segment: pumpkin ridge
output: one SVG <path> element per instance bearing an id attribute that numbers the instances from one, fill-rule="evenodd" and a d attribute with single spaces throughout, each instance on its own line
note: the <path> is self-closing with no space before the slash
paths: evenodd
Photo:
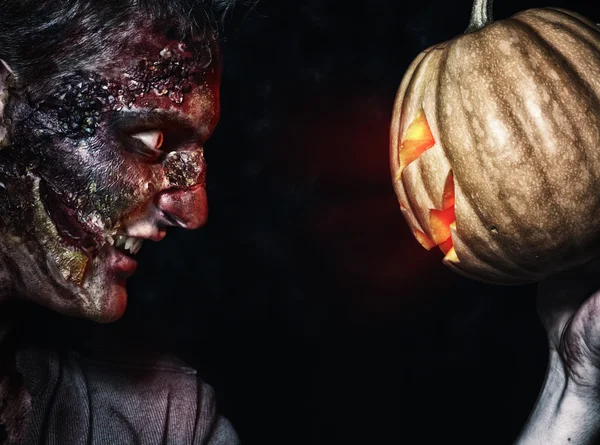
<path id="1" fill-rule="evenodd" d="M 546 132 L 539 124 L 539 119 L 533 119 L 533 124 L 526 119 L 527 114 L 515 113 L 513 107 L 507 99 L 501 95 L 496 95 L 494 99 L 506 112 L 507 116 L 511 120 L 512 126 L 518 138 L 527 141 L 520 146 L 524 149 L 522 156 L 524 163 L 530 165 L 535 171 L 542 185 L 540 199 L 547 203 L 544 207 L 551 205 L 560 212 L 560 219 L 565 220 L 567 215 L 552 191 L 555 188 L 546 169 L 531 165 L 531 160 L 541 157 L 547 159 L 546 153 L 537 147 L 544 147 L 543 138 Z M 520 227 L 523 234 L 521 238 L 531 242 L 532 232 L 536 232 L 540 229 L 532 227 L 525 231 L 527 221 L 523 224 L 523 219 L 529 219 L 525 216 L 519 215 L 507 200 L 501 198 L 504 212 L 508 213 L 511 217 Z M 519 66 L 526 66 L 529 72 L 536 72 L 535 68 L 528 53 L 520 49 L 518 53 L 521 59 Z M 515 20 L 518 24 L 514 23 L 506 24 L 510 27 L 526 28 L 528 36 L 538 37 L 535 33 L 531 35 L 528 31 L 528 25 L 519 20 Z M 527 269 L 525 263 L 530 260 L 526 259 L 516 261 L 522 268 Z M 573 239 L 573 227 L 569 226 L 570 239 Z M 555 96 L 560 97 L 551 85 L 550 90 Z M 519 98 L 523 98 L 522 92 L 518 91 Z M 522 129 L 530 129 L 535 131 L 527 132 Z M 545 51 L 546 56 L 549 51 Z"/>
<path id="2" fill-rule="evenodd" d="M 511 120 L 513 130 L 517 129 L 520 138 L 527 141 L 532 138 L 521 129 L 523 124 L 528 125 L 527 122 L 522 122 L 514 112 L 513 108 L 508 101 L 503 95 L 498 93 L 494 87 L 490 86 L 486 91 L 486 97 L 490 97 L 492 102 L 498 104 L 498 109 L 502 110 L 503 118 Z M 470 129 L 464 133 L 472 139 L 471 145 L 475 148 L 470 159 L 469 170 L 475 169 L 485 171 L 485 165 L 484 152 L 477 150 L 477 139 L 471 136 L 476 133 L 473 129 L 473 122 L 465 111 L 466 110 L 462 95 L 460 95 L 461 105 L 456 111 L 462 113 L 464 117 L 464 125 L 469 125 Z M 477 204 L 475 198 L 469 194 L 465 193 L 463 187 L 463 198 L 485 227 L 488 223 L 483 224 L 483 222 L 488 220 L 484 216 L 491 213 L 482 211 Z M 511 220 L 517 222 L 523 219 L 511 205 L 505 200 L 499 200 L 503 207 L 502 213 L 507 214 Z M 510 257 L 510 250 L 507 250 L 502 242 L 492 237 L 486 237 L 490 244 L 495 245 L 497 250 L 502 252 L 503 261 Z M 536 268 L 527 267 L 527 259 L 520 260 L 512 259 L 512 263 L 531 274 L 538 275 L 540 271 Z M 523 158 L 531 158 L 534 148 L 533 143 L 528 143 L 520 146 L 524 149 Z M 456 164 L 452 158 L 453 149 L 449 154 L 450 163 L 454 168 Z M 460 211 L 458 201 L 457 204 L 457 227 L 461 226 L 458 215 Z M 458 79 L 452 79 L 449 83 L 451 88 L 458 83 Z M 446 92 L 440 89 L 438 97 L 447 97 Z M 549 192 L 546 186 L 544 190 L 546 197 Z M 515 274 L 515 271 L 504 270 L 505 272 Z M 460 182 L 460 177 L 454 180 Z M 452 119 L 457 119 L 454 115 Z M 545 182 L 548 183 L 547 177 Z"/>
<path id="3" fill-rule="evenodd" d="M 600 90 L 597 92 L 585 78 L 579 70 L 575 66 L 573 62 L 558 48 L 550 43 L 545 36 L 542 35 L 535 26 L 530 23 L 525 22 L 521 20 L 517 20 L 526 31 L 531 36 L 536 40 L 539 45 L 545 49 L 549 59 L 553 57 L 559 59 L 561 63 L 561 68 L 568 72 L 570 81 L 575 82 L 586 90 L 586 94 L 581 95 L 594 101 L 592 107 L 600 109 L 600 99 L 597 97 Z M 564 24 L 551 22 L 542 17 L 536 16 L 535 19 L 539 19 L 560 29 L 571 35 L 576 40 L 585 40 L 592 52 L 598 52 L 600 49 L 600 45 L 593 45 L 592 42 L 578 34 Z M 597 61 L 600 63 L 600 56 Z"/>
<path id="4" fill-rule="evenodd" d="M 440 95 L 435 93 L 435 98 L 432 104 L 434 108 L 431 118 L 437 133 L 434 137 L 448 163 L 450 164 L 450 169 L 447 175 L 452 175 L 452 178 L 454 178 L 452 167 L 443 139 L 443 134 L 440 130 L 439 120 L 440 122 Z M 446 72 L 447 64 L 450 48 L 452 48 L 454 44 L 450 44 L 441 49 L 443 51 L 440 57 L 438 68 L 434 73 L 434 77 L 435 85 L 434 92 L 438 92 L 442 81 L 442 73 Z M 448 178 L 448 176 L 444 180 L 444 188 Z M 432 199 L 432 203 L 438 200 Z"/>
<path id="5" fill-rule="evenodd" d="M 435 90 L 437 93 L 435 99 L 435 113 L 433 117 L 436 121 L 436 126 L 438 130 L 438 136 L 434 135 L 434 137 L 444 153 L 451 167 L 451 171 L 453 171 L 453 163 L 446 146 L 444 134 L 440 129 L 443 128 L 440 123 L 443 118 L 443 111 L 442 101 L 444 96 L 441 91 L 443 80 L 443 74 L 448 73 L 447 68 L 448 60 L 450 53 L 450 49 L 454 48 L 454 44 L 445 46 L 441 55 L 438 68 L 435 73 L 436 77 L 436 85 Z M 456 181 L 455 176 L 453 181 Z"/>
<path id="6" fill-rule="evenodd" d="M 465 168 L 472 170 L 485 171 L 485 163 L 483 151 L 478 149 L 477 139 L 473 137 L 474 132 L 473 121 L 465 110 L 467 110 L 464 100 L 464 96 L 460 93 L 460 106 L 456 109 L 454 114 L 460 112 L 465 125 L 469 127 L 468 131 L 464 132 L 466 136 L 470 138 L 470 144 L 473 148 L 470 160 L 475 164 Z M 465 192 L 465 188 L 461 187 L 463 197 L 481 221 L 486 221 L 484 213 L 475 202 L 475 198 L 468 193 Z M 493 87 L 487 89 L 486 94 L 489 96 L 494 96 L 493 102 L 498 103 L 502 103 L 505 107 L 500 107 L 509 111 L 511 117 L 514 123 L 515 118 L 511 108 L 504 101 L 502 96 L 496 93 Z M 456 150 L 445 150 L 451 165 L 455 172 L 457 163 L 452 154 Z M 438 98 L 440 99 L 447 96 L 446 92 L 442 89 L 445 87 L 439 87 Z M 459 79 L 454 76 L 449 82 L 450 88 L 459 83 Z M 517 219 L 518 215 L 511 207 L 508 207 L 509 212 L 512 219 Z M 454 181 L 460 183 L 460 172 L 458 176 L 455 173 Z M 460 226 L 457 221 L 457 228 Z M 454 115 L 452 119 L 457 118 Z M 499 241 L 493 240 L 497 243 Z"/>
<path id="7" fill-rule="evenodd" d="M 586 89 L 586 96 L 595 101 L 594 106 L 600 108 L 600 100 L 597 95 L 600 91 L 596 91 L 564 53 L 550 42 L 547 39 L 535 26 L 518 18 L 514 20 L 518 22 L 523 29 L 544 49 L 549 56 L 553 56 L 560 60 L 561 67 L 568 70 L 570 79 Z M 576 40 L 583 41 L 594 52 L 600 51 L 600 45 L 595 45 L 585 36 L 575 33 L 574 30 L 562 23 L 553 22 L 541 16 L 535 16 L 534 20 L 539 20 L 544 22 L 564 31 Z M 598 60 L 600 63 L 600 56 Z"/>
<path id="8" fill-rule="evenodd" d="M 408 86 L 412 81 L 415 71 L 427 54 L 420 53 L 411 63 L 396 95 L 393 107 L 393 111 L 390 132 L 390 172 L 393 183 L 393 187 L 396 193 L 401 210 L 408 214 L 409 219 L 414 220 L 414 216 L 411 210 L 406 208 L 406 200 L 402 198 L 405 194 L 403 188 L 400 184 L 401 179 L 398 171 L 399 157 L 398 155 L 401 142 L 402 110 L 405 104 L 406 91 Z"/>
<path id="9" fill-rule="evenodd" d="M 546 7 L 544 8 L 538 8 L 537 11 L 539 13 L 534 16 L 538 17 L 542 17 L 546 18 L 549 22 L 554 23 L 549 20 L 544 13 L 552 14 L 556 14 L 569 21 L 575 27 L 581 26 L 594 33 L 600 32 L 600 30 L 590 21 L 586 18 L 572 11 L 566 9 L 553 7 Z"/>
<path id="10" fill-rule="evenodd" d="M 430 63 L 436 62 L 432 60 L 435 52 L 429 52 L 422 57 L 420 61 L 416 64 L 414 69 L 411 74 L 404 93 L 404 97 L 409 96 L 413 94 L 421 98 L 422 94 L 418 95 L 419 91 L 415 92 L 415 86 L 419 80 L 424 85 L 425 81 L 422 77 L 429 75 L 425 72 L 421 72 L 423 67 Z M 403 99 L 399 119 L 400 136 L 395 150 L 396 162 L 399 167 L 402 164 L 400 158 L 401 146 L 406 137 L 406 133 L 411 123 L 415 120 L 415 115 L 405 129 L 402 123 L 407 120 L 406 115 L 411 101 L 407 101 Z M 411 225 L 411 230 L 418 230 L 424 234 L 426 231 L 424 223 L 418 212 L 414 211 L 416 204 L 411 198 L 408 193 L 404 192 L 405 199 L 400 202 L 400 206 L 411 216 L 413 221 L 417 223 L 417 226 Z M 395 173 L 394 179 L 402 184 L 401 188 L 406 190 L 402 178 L 402 173 L 403 169 L 398 169 Z M 422 109 L 422 103 L 420 103 L 418 109 Z M 418 88 L 425 89 L 421 84 Z"/>
<path id="11" fill-rule="evenodd" d="M 416 114 L 411 123 L 405 118 L 408 127 L 400 154 L 406 147 L 407 151 L 402 157 L 404 161 L 395 167 L 397 173 L 401 170 L 402 197 L 407 196 L 411 198 L 410 206 L 415 212 L 419 224 L 410 224 L 412 228 L 420 227 L 427 236 L 435 241 L 436 246 L 440 240 L 440 235 L 431 223 L 431 209 L 441 209 L 444 181 L 438 180 L 438 174 L 443 174 L 445 179 L 450 170 L 450 165 L 436 135 L 435 120 L 436 113 L 435 101 L 437 96 L 435 95 L 436 75 L 445 47 L 438 47 L 429 62 L 420 69 L 427 71 L 425 76 L 421 78 L 424 83 L 415 88 L 416 93 L 408 100 L 408 109 L 411 115 Z M 414 140 L 414 152 L 412 152 L 412 143 L 408 144 L 410 138 Z M 432 242 L 426 244 L 431 247 Z M 436 168 L 431 171 L 432 165 Z"/>
<path id="12" fill-rule="evenodd" d="M 548 59 L 553 58 L 557 58 L 560 62 L 562 69 L 567 72 L 570 81 L 575 83 L 586 92 L 580 96 L 592 101 L 591 108 L 600 109 L 600 100 L 596 92 L 590 84 L 562 51 L 554 46 L 543 36 L 538 32 L 534 26 L 521 20 L 517 20 L 525 30 L 545 52 Z M 585 141 L 581 137 L 579 131 L 575 131 L 581 126 L 574 122 L 571 113 L 565 113 L 564 115 L 573 130 L 573 135 L 581 145 L 585 145 Z M 581 157 L 583 165 L 590 165 L 590 159 L 586 150 L 578 150 L 577 153 Z M 572 34 L 572 30 L 560 23 L 558 24 L 552 24 L 564 30 L 575 37 L 575 40 L 583 40 L 578 34 Z M 599 177 L 593 169 L 588 169 L 588 172 L 592 175 L 594 182 L 598 182 Z M 560 92 L 556 91 L 554 84 L 551 88 L 555 98 L 561 98 Z M 600 48 L 594 46 L 586 41 L 592 49 L 598 50 Z M 561 108 L 569 108 L 565 104 L 561 103 Z"/>
<path id="13" fill-rule="evenodd" d="M 534 24 L 522 23 L 523 27 L 534 37 L 537 44 L 545 50 L 549 59 L 555 58 L 560 61 L 562 70 L 568 74 L 568 78 L 580 88 L 584 90 L 584 94 L 581 94 L 582 101 L 591 101 L 590 108 L 600 109 L 600 102 L 598 94 L 587 80 L 585 75 L 578 70 L 575 65 L 563 51 L 548 41 L 546 36 L 539 32 Z M 550 25 L 570 35 L 573 40 L 587 46 L 590 52 L 598 52 L 600 45 L 593 43 L 588 36 L 584 36 L 562 22 L 556 23 L 543 16 L 535 15 L 529 20 L 543 22 L 546 26 Z M 580 160 L 579 165 L 587 166 L 586 170 L 590 177 L 590 181 L 597 184 L 600 180 L 599 175 L 594 168 L 589 168 L 593 163 L 586 149 L 580 149 L 576 152 Z M 573 145 L 583 147 L 589 144 L 581 137 L 580 123 L 574 121 L 573 113 L 565 113 L 564 116 L 572 129 Z M 577 227 L 573 225 L 568 225 L 569 239 L 578 239 Z M 569 22 L 583 23 L 575 17 L 565 13 L 569 18 Z M 553 86 L 554 97 L 561 98 L 560 92 Z M 560 103 L 562 109 L 569 109 L 568 104 Z M 565 212 L 561 208 L 563 221 L 566 217 Z M 595 62 L 600 64 L 600 56 Z M 598 30 L 592 28 L 597 35 Z M 599 201 L 595 206 L 598 207 Z"/>
<path id="14" fill-rule="evenodd" d="M 453 44 L 446 47 L 441 59 L 440 64 L 436 73 L 437 79 L 436 89 L 437 93 L 435 102 L 436 108 L 437 128 L 444 128 L 444 125 L 439 123 L 444 120 L 442 99 L 446 97 L 444 90 L 448 85 L 452 86 L 458 84 L 458 79 L 447 68 L 451 50 L 457 53 L 457 47 L 460 39 L 456 39 Z M 443 130 L 438 134 L 438 141 L 450 164 L 454 182 L 455 190 L 459 180 L 454 172 L 456 161 L 452 155 L 452 150 L 447 149 L 448 145 Z M 455 209 L 455 217 L 456 231 L 458 235 L 461 225 L 458 216 L 458 211 L 457 200 L 454 205 Z M 463 197 L 467 203 L 480 218 L 482 216 L 467 196 L 463 193 Z M 455 114 L 465 110 L 464 103 L 461 102 L 461 106 L 457 110 L 453 110 Z M 463 111 L 463 120 L 470 126 L 470 121 Z M 456 248 L 456 243 L 454 246 L 456 255 L 460 262 L 460 255 Z M 459 54 L 454 54 L 454 58 L 460 58 Z M 444 81 L 444 74 L 449 78 Z M 470 136 L 473 132 L 466 132 Z M 464 96 L 461 95 L 461 101 Z M 482 166 L 480 161 L 479 166 Z"/>
<path id="15" fill-rule="evenodd" d="M 532 26 L 517 19 L 522 32 L 526 33 L 536 43 L 535 47 L 543 51 L 544 57 L 544 61 L 548 62 L 555 58 L 564 58 L 560 66 L 563 72 L 568 72 L 568 76 L 571 81 L 577 77 L 581 78 L 576 70 L 570 71 L 567 69 L 572 68 L 570 61 L 561 52 L 556 49 L 540 35 L 536 31 Z M 552 195 L 550 189 L 557 189 L 556 184 L 553 184 L 546 170 L 538 168 L 537 171 L 538 175 L 543 175 L 543 183 L 551 187 L 544 187 L 544 194 L 548 202 L 548 196 L 550 196 L 554 204 L 554 208 L 560 213 L 561 220 L 569 220 L 571 219 L 567 213 L 569 209 L 564 209 L 557 200 L 561 198 L 557 195 Z M 579 238 L 577 232 L 577 226 L 570 224 L 562 229 L 569 234 L 565 238 L 571 240 Z M 554 98 L 562 98 L 564 94 L 556 88 L 560 87 L 552 83 L 548 90 Z M 527 65 L 530 72 L 535 72 L 530 58 L 521 51 L 522 57 L 520 64 Z M 589 158 L 586 150 L 577 150 L 581 160 L 580 165 L 589 165 Z M 573 121 L 573 113 L 565 113 L 564 117 L 572 128 L 575 129 L 581 127 Z M 535 150 L 539 146 L 543 146 L 544 144 L 527 135 L 530 142 L 527 146 Z M 594 102 L 598 103 L 596 92 L 587 90 L 585 97 L 591 97 Z M 519 124 L 514 128 L 533 128 L 526 122 L 519 119 Z M 578 142 L 584 146 L 586 145 L 579 136 L 579 131 L 573 131 L 573 135 L 577 138 L 574 142 Z M 531 238 L 531 233 L 537 229 L 531 228 L 525 234 L 525 239 Z M 569 109 L 569 103 L 559 102 L 561 109 Z M 548 160 L 547 164 L 552 164 L 543 151 L 538 153 L 543 155 L 541 159 Z M 537 135 L 544 135 L 544 130 L 538 126 Z M 597 183 L 596 176 L 592 170 L 588 169 L 587 170 Z M 562 245 L 565 249 L 569 244 L 566 240 Z M 499 102 L 506 102 L 501 98 L 495 98 Z M 550 232 L 546 231 L 546 232 L 550 238 Z"/>
<path id="16" fill-rule="evenodd" d="M 489 276 L 518 278 L 519 282 L 531 281 L 533 277 L 539 276 L 540 272 L 529 267 L 523 267 L 514 261 L 506 251 L 502 249 L 493 249 L 500 244 L 493 238 L 485 239 L 478 237 L 474 244 L 472 239 L 466 242 L 462 239 L 457 230 L 455 230 L 456 234 L 453 234 L 453 239 L 454 249 L 458 249 L 462 254 L 458 263 L 452 262 L 460 270 L 466 268 L 471 269 L 475 267 L 479 273 L 483 272 Z M 478 245 L 479 242 L 488 243 L 494 248 L 484 250 L 483 252 L 473 249 L 474 245 Z"/>
<path id="17" fill-rule="evenodd" d="M 537 151 L 536 147 L 543 146 L 543 137 L 545 134 L 545 130 L 539 126 L 539 119 L 533 119 L 534 125 L 522 118 L 520 114 L 515 115 L 514 110 L 505 99 L 498 97 L 498 102 L 503 103 L 510 112 L 510 115 L 515 127 L 519 129 L 526 128 L 537 130 L 532 134 L 524 131 L 520 131 L 520 136 L 528 142 L 522 146 L 527 150 L 524 157 L 527 162 L 540 156 L 546 158 L 544 150 Z M 560 208 L 556 200 L 551 191 L 553 185 L 546 170 L 542 168 L 535 168 L 539 176 L 540 174 L 543 184 L 544 197 L 547 201 L 548 198 L 552 199 L 556 208 Z M 523 51 L 518 51 L 522 58 L 521 62 L 523 66 L 526 66 L 530 72 L 537 72 L 531 61 L 529 54 Z M 520 20 L 516 19 L 514 21 L 519 22 L 519 26 L 524 29 L 526 34 L 534 39 L 540 38 L 528 25 Z M 554 89 L 554 85 L 552 83 L 549 88 L 555 97 L 561 97 Z M 545 56 L 552 52 L 545 47 Z M 565 216 L 564 211 L 561 216 L 564 220 Z"/>
<path id="18" fill-rule="evenodd" d="M 396 193 L 399 205 L 405 218 L 409 221 L 409 226 L 412 228 L 416 220 L 411 209 L 407 208 L 407 200 L 406 193 L 401 183 L 401 178 L 398 171 L 399 163 L 399 158 L 398 154 L 401 141 L 402 117 L 402 109 L 404 108 L 407 88 L 414 76 L 415 67 L 419 66 L 426 54 L 420 54 L 410 64 L 401 84 L 394 101 L 391 128 L 390 147 L 391 147 L 389 159 L 393 187 Z"/>
<path id="19" fill-rule="evenodd" d="M 442 73 L 447 73 L 447 63 L 449 56 L 450 48 L 454 47 L 454 45 L 448 45 L 444 48 L 440 59 L 438 68 L 435 74 L 437 76 L 436 81 L 436 86 L 435 90 L 439 93 L 436 95 L 435 104 L 435 113 L 434 117 L 436 120 L 436 125 L 438 129 L 441 128 L 439 124 L 441 116 L 442 111 L 442 95 L 440 94 L 442 81 Z M 445 150 L 445 146 L 442 141 L 443 137 L 442 132 L 439 132 L 437 140 L 439 144 L 440 143 L 443 150 L 447 157 L 448 157 L 447 151 Z"/>
<path id="20" fill-rule="evenodd" d="M 438 197 L 435 192 L 432 188 L 427 187 L 426 190 L 428 198 L 432 202 L 433 206 L 429 210 L 445 210 L 448 208 L 443 206 L 439 207 L 434 203 L 438 202 Z M 427 184 L 428 182 L 426 179 L 427 174 L 426 170 L 427 166 L 423 163 L 419 163 L 418 165 L 419 174 L 422 179 L 423 183 Z M 452 169 L 450 169 L 448 175 L 453 177 Z M 444 186 L 447 184 L 448 176 L 444 181 Z"/>
<path id="21" fill-rule="evenodd" d="M 479 242 L 473 243 L 473 240 L 467 243 L 461 237 L 458 229 L 460 220 L 467 214 L 469 209 L 477 215 L 477 220 L 481 226 L 485 227 L 479 215 L 477 207 L 476 208 L 461 188 L 460 183 L 455 182 L 456 200 L 456 236 L 453 236 L 454 244 L 454 248 L 460 251 L 468 250 L 468 252 L 463 252 L 467 257 L 472 256 L 479 262 L 486 265 L 486 267 L 497 270 L 502 275 L 513 276 L 518 276 L 524 278 L 539 275 L 539 270 L 523 264 L 513 258 L 500 241 L 489 235 L 486 229 L 484 233 L 488 236 L 485 239 L 477 235 L 478 240 L 493 248 L 487 248 L 481 253 L 478 248 L 474 250 L 474 246 L 479 246 Z M 457 205 L 461 200 L 465 202 L 461 206 Z M 495 262 L 494 266 L 490 266 L 490 260 Z M 465 257 L 463 262 L 469 262 Z M 459 260 L 462 258 L 458 256 Z"/>

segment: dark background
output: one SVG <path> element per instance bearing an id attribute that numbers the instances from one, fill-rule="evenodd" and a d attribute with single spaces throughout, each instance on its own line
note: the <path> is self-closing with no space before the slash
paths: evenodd
<path id="1" fill-rule="evenodd" d="M 262 0 L 253 6 L 240 5 L 226 23 L 221 123 L 206 148 L 209 167 L 210 222 L 203 230 L 192 232 L 172 230 L 163 242 L 143 246 L 139 271 L 130 281 L 130 307 L 121 324 L 133 324 L 147 342 L 172 350 L 199 369 L 203 378 L 217 389 L 221 411 L 232 420 L 245 445 L 428 443 L 508 444 L 515 440 L 535 401 L 543 379 L 546 362 L 546 340 L 535 311 L 535 286 L 501 287 L 480 284 L 456 276 L 441 265 L 442 253 L 422 249 L 408 232 L 392 189 L 388 166 L 388 132 L 395 92 L 409 63 L 422 49 L 460 34 L 468 25 L 471 2 L 376 0 L 357 2 L 329 0 Z M 527 8 L 549 4 L 531 1 L 498 1 L 493 10 L 499 19 Z M 600 8 L 590 1 L 554 1 L 552 3 L 600 20 Z"/>

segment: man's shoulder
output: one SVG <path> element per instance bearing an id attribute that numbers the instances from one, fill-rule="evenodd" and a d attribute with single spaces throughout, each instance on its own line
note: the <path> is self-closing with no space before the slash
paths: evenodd
<path id="1" fill-rule="evenodd" d="M 101 429 L 113 428 L 120 423 L 124 429 L 144 431 L 147 436 L 168 435 L 171 443 L 204 443 L 217 419 L 215 398 L 213 389 L 201 380 L 194 369 L 172 354 L 133 354 L 104 357 L 89 357 L 73 351 L 70 366 L 79 367 L 85 380 L 96 422 Z M 118 443 L 110 441 L 106 443 Z"/>
<path id="2" fill-rule="evenodd" d="M 196 370 L 173 354 L 161 352 L 135 352 L 103 354 L 88 354 L 75 350 L 69 350 L 64 353 L 63 359 L 64 365 L 72 373 L 82 373 L 86 384 L 93 391 L 93 395 L 108 398 L 112 397 L 116 399 L 125 398 L 129 401 L 133 398 L 142 398 L 146 404 L 163 404 L 166 397 L 176 397 L 181 400 L 186 400 L 188 409 L 195 404 L 202 403 L 214 406 L 214 392 L 211 387 L 202 381 L 198 375 Z"/>
<path id="3" fill-rule="evenodd" d="M 103 444 L 115 443 L 224 444 L 237 444 L 237 438 L 228 422 L 217 415 L 214 390 L 199 378 L 194 368 L 172 354 L 152 352 L 144 348 L 102 348 L 93 350 L 55 349 L 30 347 L 20 351 L 20 367 L 34 397 L 36 413 L 34 417 L 41 423 L 48 422 L 55 425 L 55 430 L 67 437 L 93 437 Z M 70 425 L 75 431 L 62 431 Z"/>

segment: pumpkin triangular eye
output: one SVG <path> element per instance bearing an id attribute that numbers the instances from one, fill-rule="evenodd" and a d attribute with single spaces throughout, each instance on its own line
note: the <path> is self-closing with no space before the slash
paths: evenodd
<path id="1" fill-rule="evenodd" d="M 400 171 L 401 171 L 412 162 L 416 160 L 423 152 L 430 148 L 435 144 L 435 140 L 431 132 L 431 130 L 423 110 L 421 108 L 407 130 L 399 151 L 400 165 Z"/>

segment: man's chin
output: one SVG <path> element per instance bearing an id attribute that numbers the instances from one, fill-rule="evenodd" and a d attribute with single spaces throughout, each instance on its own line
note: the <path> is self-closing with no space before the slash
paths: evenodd
<path id="1" fill-rule="evenodd" d="M 109 323 L 117 320 L 124 314 L 127 304 L 126 280 L 135 270 L 137 263 L 111 247 L 106 246 L 90 263 L 81 289 L 84 298 L 78 300 L 81 304 L 78 316 L 102 323 Z"/>
<path id="2" fill-rule="evenodd" d="M 123 316 L 127 305 L 127 292 L 125 284 L 125 279 L 113 279 L 112 282 L 108 282 L 100 289 L 96 287 L 92 290 L 90 290 L 80 287 L 76 290 L 74 285 L 69 290 L 63 289 L 59 298 L 30 298 L 31 302 L 40 304 L 51 310 L 66 316 L 75 317 L 101 323 L 110 323 L 116 321 Z"/>
<path id="3" fill-rule="evenodd" d="M 61 314 L 90 320 L 101 323 L 108 323 L 118 320 L 125 312 L 127 301 L 126 279 L 135 271 L 137 263 L 132 259 L 117 251 L 111 245 L 106 245 L 98 251 L 96 255 L 88 261 L 82 282 L 75 283 L 63 277 L 56 264 L 52 260 L 48 261 L 48 269 L 54 281 L 53 292 L 35 294 L 47 296 L 43 299 L 33 298 L 43 305 Z"/>
<path id="4" fill-rule="evenodd" d="M 106 290 L 105 295 L 98 296 L 97 300 L 99 304 L 89 310 L 85 310 L 78 316 L 100 323 L 110 323 L 116 321 L 123 316 L 127 305 L 127 293 L 125 285 L 125 279 L 118 279 L 116 283 L 110 285 Z"/>

